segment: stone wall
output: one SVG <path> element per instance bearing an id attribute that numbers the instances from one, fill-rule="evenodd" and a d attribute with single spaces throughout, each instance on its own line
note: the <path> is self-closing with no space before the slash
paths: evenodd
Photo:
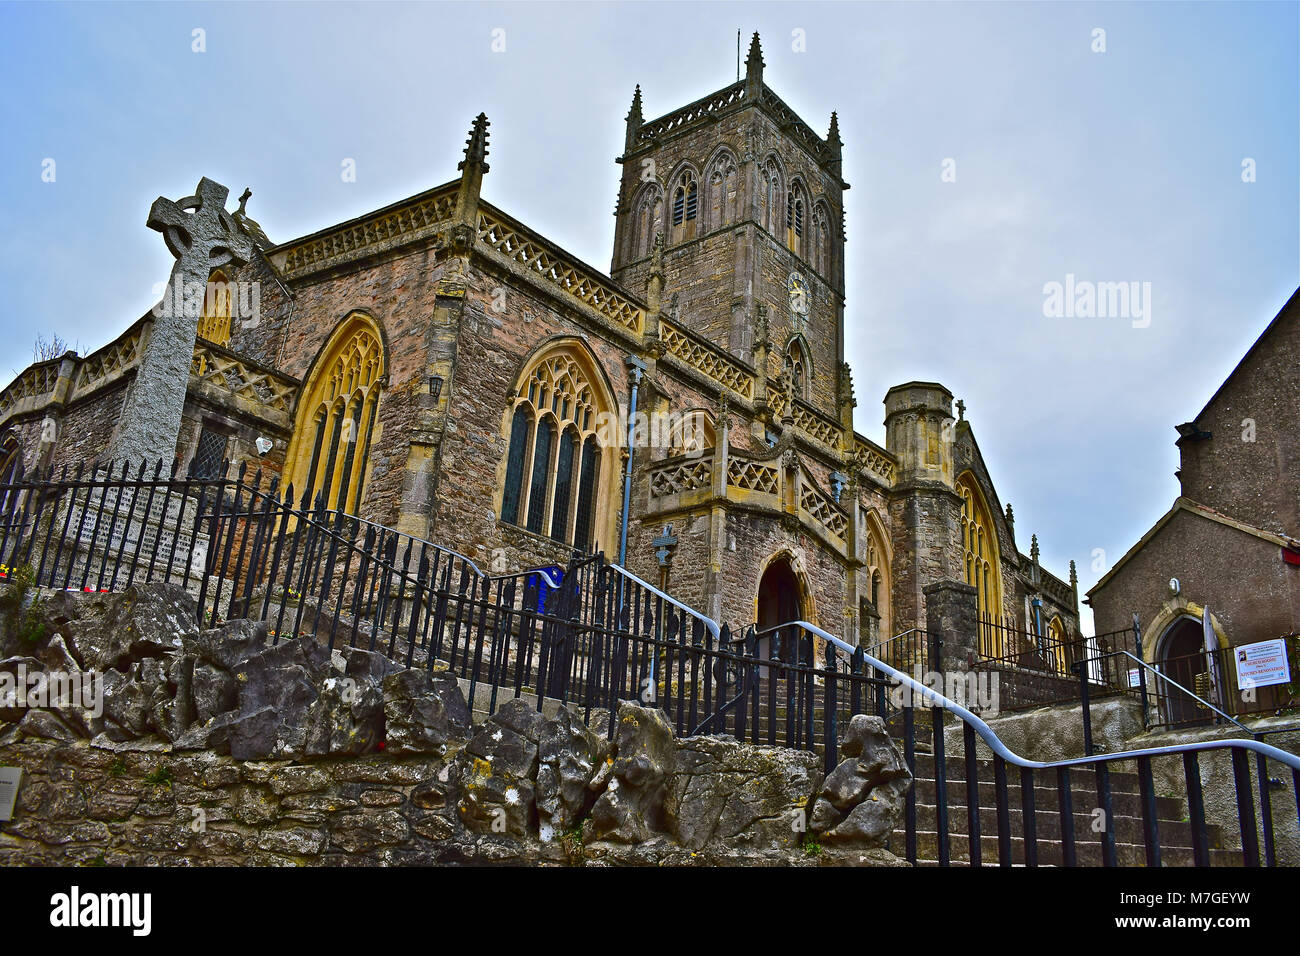
<path id="1" fill-rule="evenodd" d="M 103 676 L 102 707 L 87 711 L 66 701 L 0 700 L 0 764 L 24 769 L 15 819 L 0 825 L 0 863 L 110 865 L 566 864 L 571 865 L 902 865 L 886 848 L 912 780 L 880 719 L 855 716 L 844 733 L 843 760 L 824 781 L 817 754 L 743 744 L 725 736 L 677 739 L 664 713 L 623 702 L 611 731 L 607 717 L 588 726 L 572 710 L 514 698 L 475 727 L 459 681 L 447 672 L 406 669 L 375 653 L 328 649 L 308 639 L 268 645 L 265 626 L 237 620 L 215 630 L 197 631 L 192 601 L 175 587 L 153 584 L 116 595 L 55 594 L 37 608 L 47 634 L 32 646 L 5 630 L 0 675 L 62 672 Z"/>
<path id="2" fill-rule="evenodd" d="M 1300 536 L 1300 418 L 1295 401 L 1300 388 L 1300 292 L 1296 293 L 1195 420 L 1200 430 L 1212 436 L 1201 440 L 1180 440 L 1181 463 L 1180 476 L 1182 495 L 1269 532 Z"/>

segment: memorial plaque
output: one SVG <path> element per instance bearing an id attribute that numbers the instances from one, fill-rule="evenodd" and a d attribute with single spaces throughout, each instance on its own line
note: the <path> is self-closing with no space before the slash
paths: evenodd
<path id="1" fill-rule="evenodd" d="M 0 767 L 0 821 L 7 821 L 12 819 L 22 772 L 20 768 L 12 767 Z"/>

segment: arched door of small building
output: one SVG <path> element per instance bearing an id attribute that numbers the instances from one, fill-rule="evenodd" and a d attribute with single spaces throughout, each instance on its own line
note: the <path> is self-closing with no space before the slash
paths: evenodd
<path id="1" fill-rule="evenodd" d="M 1157 658 L 1160 670 L 1169 680 L 1209 701 L 1207 664 L 1204 643 L 1204 629 L 1201 621 L 1191 617 L 1182 617 L 1169 627 L 1157 645 Z M 1159 691 L 1166 722 L 1172 726 L 1183 726 L 1209 720 L 1213 714 L 1189 695 L 1166 681 L 1159 681 Z"/>
<path id="2" fill-rule="evenodd" d="M 761 637 L 759 643 L 759 657 L 767 659 L 776 655 L 776 659 L 787 660 L 795 659 L 790 630 L 782 631 L 780 640 L 775 640 L 777 632 L 772 630 L 783 624 L 801 619 L 803 615 L 799 581 L 789 558 L 782 556 L 771 562 L 764 571 L 759 583 L 757 624 Z"/>

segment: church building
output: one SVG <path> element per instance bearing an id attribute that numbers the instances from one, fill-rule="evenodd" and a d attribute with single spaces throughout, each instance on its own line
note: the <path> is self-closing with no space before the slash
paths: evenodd
<path id="1" fill-rule="evenodd" d="M 962 403 L 936 382 L 874 383 L 884 405 L 884 447 L 854 431 L 855 389 L 845 355 L 845 183 L 837 118 L 820 136 L 766 84 L 758 35 L 754 35 L 742 80 L 655 119 L 645 119 L 639 86 L 628 114 L 609 274 L 579 260 L 483 197 L 490 194 L 488 118 L 476 118 L 455 179 L 376 211 L 290 241 L 274 243 L 246 211 L 246 196 L 229 216 L 254 246 L 249 262 L 214 270 L 200 315 L 180 434 L 160 455 L 209 475 L 228 459 L 276 476 L 297 495 L 455 550 L 497 571 L 566 563 L 574 551 L 600 552 L 690 606 L 733 626 L 803 619 L 868 646 L 926 623 L 926 587 L 945 580 L 970 584 L 985 619 L 1063 641 L 1079 637 L 1077 577 L 1059 578 L 1040 565 L 1036 540 L 1023 552 L 1010 506 L 1001 503 Z M 33 364 L 0 393 L 0 478 L 105 459 L 155 326 L 152 310 L 100 350 Z"/>
<path id="2" fill-rule="evenodd" d="M 1300 631 L 1300 418 L 1295 405 L 1300 383 L 1300 292 L 1296 291 L 1196 416 L 1178 427 L 1180 494 L 1169 509 L 1087 594 L 1098 633 L 1126 628 L 1135 612 L 1141 625 L 1141 657 L 1187 689 L 1232 712 L 1250 702 L 1260 711 L 1287 703 L 1300 679 L 1294 651 Z M 1241 701 L 1237 677 L 1252 654 L 1246 647 L 1268 650 L 1267 643 L 1287 639 L 1292 659 L 1281 671 L 1293 679 L 1280 681 L 1281 688 L 1260 686 L 1261 701 Z M 1175 700 L 1188 714 L 1198 716 L 1192 702 Z"/>

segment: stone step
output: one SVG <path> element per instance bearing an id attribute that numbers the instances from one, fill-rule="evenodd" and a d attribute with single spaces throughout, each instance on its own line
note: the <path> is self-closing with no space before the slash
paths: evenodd
<path id="1" fill-rule="evenodd" d="M 1116 814 L 1137 817 L 1141 814 L 1140 796 L 1132 792 L 1111 790 L 1111 809 Z M 1185 804 L 1181 799 L 1167 796 L 1156 796 L 1157 819 L 1181 820 L 1186 814 Z M 1059 797 L 1056 787 L 1038 782 L 1034 788 L 1035 807 L 1040 813 L 1046 808 L 1055 813 L 1059 806 Z M 1089 811 L 1098 804 L 1095 789 L 1082 789 L 1071 787 L 1072 804 L 1076 812 Z M 967 791 L 964 778 L 949 779 L 946 785 L 948 806 L 967 804 Z M 918 802 L 933 806 L 936 802 L 936 784 L 932 778 L 917 777 L 915 785 Z M 996 786 L 992 781 L 978 783 L 978 798 L 980 807 L 996 807 Z M 1018 780 L 1014 783 L 1008 782 L 1008 800 L 1011 807 L 1021 807 L 1021 791 Z"/>
<path id="2" fill-rule="evenodd" d="M 917 866 L 938 866 L 938 840 L 936 831 L 917 829 Z M 1116 842 L 1116 864 L 1122 867 L 1142 867 L 1147 864 L 1143 846 Z M 1194 865 L 1194 856 L 1191 847 L 1161 846 L 1161 862 L 1164 867 L 1190 867 Z M 1064 863 L 1062 844 L 1058 841 L 1040 839 L 1036 841 L 1039 865 L 1060 866 Z M 1088 842 L 1076 841 L 1076 858 L 1078 866 L 1103 866 L 1101 844 L 1095 840 Z M 950 834 L 950 862 L 957 865 L 969 865 L 969 840 L 965 834 Z M 1212 867 L 1239 867 L 1243 864 L 1240 852 L 1213 848 L 1210 852 L 1210 862 Z M 997 836 L 982 834 L 980 839 L 981 863 L 986 866 L 998 864 Z M 1013 864 L 1024 864 L 1024 838 L 1013 837 L 1010 842 Z M 890 850 L 900 856 L 905 854 L 905 835 L 901 828 L 892 832 Z"/>
<path id="3" fill-rule="evenodd" d="M 1157 820 L 1160 846 L 1192 847 L 1192 830 L 1189 822 L 1176 818 Z M 1110 824 L 1118 842 L 1139 846 L 1145 844 L 1141 817 L 1115 812 Z M 1054 804 L 1049 808 L 1036 806 L 1034 821 L 1038 839 L 1059 840 L 1061 835 L 1059 810 Z M 1095 818 L 1090 812 L 1077 812 L 1072 815 L 1075 842 L 1097 841 L 1100 836 L 1091 829 Z M 950 833 L 968 835 L 967 808 L 963 803 L 949 806 L 948 828 Z M 981 806 L 979 812 L 980 831 L 982 836 L 997 833 L 997 810 L 991 806 Z M 935 829 L 937 810 L 932 804 L 917 803 L 917 829 Z M 1008 830 L 1014 838 L 1023 836 L 1024 813 L 1017 805 L 1008 810 Z M 1221 828 L 1212 824 L 1206 827 L 1208 844 L 1212 848 L 1235 849 L 1226 843 Z"/>
<path id="4" fill-rule="evenodd" d="M 1072 792 L 1096 794 L 1097 786 L 1096 772 L 1091 767 L 1079 766 L 1070 769 L 1070 783 Z M 1140 793 L 1137 774 L 1111 769 L 1108 774 L 1111 793 Z M 965 780 L 966 768 L 964 757 L 946 754 L 944 764 L 948 783 Z M 914 775 L 918 778 L 934 779 L 936 761 L 932 754 L 917 753 L 914 759 Z M 1035 787 L 1045 786 L 1055 789 L 1057 782 L 1057 774 L 1055 768 L 1034 771 Z M 980 783 L 995 783 L 995 773 L 992 761 L 976 760 L 977 778 Z M 1020 786 L 1020 768 L 1007 764 L 1006 770 L 1008 790 L 1018 790 Z"/>

